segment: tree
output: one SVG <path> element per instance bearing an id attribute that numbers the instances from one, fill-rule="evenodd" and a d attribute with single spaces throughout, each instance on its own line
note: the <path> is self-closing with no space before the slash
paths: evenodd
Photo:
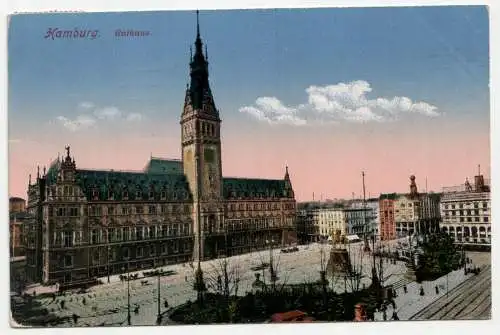
<path id="1" fill-rule="evenodd" d="M 462 257 L 459 250 L 449 235 L 444 233 L 439 233 L 427 237 L 425 240 L 420 243 L 421 253 L 418 258 L 418 262 L 416 271 L 418 281 L 437 278 L 454 270 L 459 268 L 462 261 Z"/>
<path id="2" fill-rule="evenodd" d="M 348 249 L 349 258 L 353 260 L 353 262 L 345 265 L 344 273 L 346 277 L 347 286 L 352 293 L 360 291 L 361 287 L 361 281 L 363 277 L 363 265 L 364 257 L 363 246 L 360 246 L 358 254 L 356 252 L 352 258 L 350 244 Z"/>
<path id="3" fill-rule="evenodd" d="M 207 288 L 210 289 L 216 293 L 228 298 L 232 295 L 236 295 L 237 293 L 239 283 L 241 278 L 240 271 L 238 264 L 233 264 L 226 258 L 218 259 L 210 272 L 207 278 Z"/>
<path id="4" fill-rule="evenodd" d="M 327 290 L 328 286 L 328 281 L 326 277 L 328 260 L 327 260 L 324 249 L 322 244 L 320 251 L 320 283 L 322 287 L 323 299 L 324 305 L 327 306 L 328 294 Z"/>

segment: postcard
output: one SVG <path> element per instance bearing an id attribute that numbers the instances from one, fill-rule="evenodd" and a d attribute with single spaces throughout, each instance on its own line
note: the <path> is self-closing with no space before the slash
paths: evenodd
<path id="1" fill-rule="evenodd" d="M 436 6 L 426 7 L 336 8 L 13 14 L 8 21 L 8 75 L 10 278 L 11 327 L 75 327 L 314 322 L 393 322 L 405 320 L 482 320 L 491 318 L 491 220 L 489 68 L 489 18 L 486 6 Z"/>

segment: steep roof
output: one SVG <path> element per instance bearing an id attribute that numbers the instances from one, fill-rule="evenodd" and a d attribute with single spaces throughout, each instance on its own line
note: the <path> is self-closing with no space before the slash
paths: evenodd
<path id="1" fill-rule="evenodd" d="M 154 190 L 154 199 L 159 200 L 161 196 L 161 192 L 166 192 L 166 198 L 171 199 L 184 200 L 191 199 L 188 183 L 186 178 L 183 174 L 173 173 L 158 173 L 136 172 L 120 171 L 84 170 L 78 169 L 76 175 L 76 182 L 82 189 L 88 200 L 92 199 L 92 191 L 96 190 L 99 191 L 99 200 L 105 200 L 108 192 L 112 192 L 115 200 L 123 200 L 124 192 L 128 192 L 128 200 L 138 200 L 149 199 L 149 192 Z M 138 197 L 138 191 L 141 191 Z"/>
<path id="2" fill-rule="evenodd" d="M 289 197 L 292 195 L 287 192 L 285 180 L 271 179 L 262 179 L 240 178 L 223 178 L 223 195 L 225 199 L 234 198 L 255 198 L 259 197 L 270 198 L 276 198 Z"/>
<path id="3" fill-rule="evenodd" d="M 183 174 L 183 164 L 181 160 L 166 159 L 154 157 L 152 157 L 144 169 L 144 172 L 148 173 L 159 174 L 163 173 L 174 174 Z"/>
<path id="4" fill-rule="evenodd" d="M 396 193 L 391 193 L 389 194 L 381 194 L 380 196 L 380 200 L 386 200 L 384 199 L 391 200 L 396 200 L 398 198 L 398 194 Z"/>

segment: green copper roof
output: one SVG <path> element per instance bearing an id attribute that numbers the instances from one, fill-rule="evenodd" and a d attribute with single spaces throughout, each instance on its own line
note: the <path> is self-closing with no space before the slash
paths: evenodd
<path id="1" fill-rule="evenodd" d="M 50 184 L 54 184 L 57 180 L 57 174 L 58 174 L 61 163 L 60 163 L 59 159 L 55 159 L 51 164 L 47 172 L 47 183 Z"/>
<path id="2" fill-rule="evenodd" d="M 114 200 L 123 200 L 126 194 L 128 200 L 152 200 L 149 193 L 153 191 L 153 200 L 162 200 L 162 193 L 165 192 L 166 200 L 186 200 L 191 199 L 188 183 L 184 175 L 180 174 L 173 174 L 163 173 L 161 174 L 140 172 L 106 171 L 90 170 L 77 170 L 76 177 L 76 182 L 82 189 L 88 200 L 93 200 L 93 192 L 97 191 L 99 201 L 109 199 L 108 193 L 113 195 Z"/>
<path id="3" fill-rule="evenodd" d="M 144 171 L 148 173 L 158 174 L 162 174 L 166 173 L 171 174 L 183 174 L 183 166 L 182 161 L 178 160 L 172 160 L 157 158 L 152 157 L 146 166 Z"/>
<path id="4" fill-rule="evenodd" d="M 234 198 L 256 198 L 260 197 L 269 198 L 269 197 L 274 198 L 290 197 L 291 193 L 286 190 L 286 180 L 257 179 L 237 178 L 223 178 L 223 194 L 225 199 Z"/>

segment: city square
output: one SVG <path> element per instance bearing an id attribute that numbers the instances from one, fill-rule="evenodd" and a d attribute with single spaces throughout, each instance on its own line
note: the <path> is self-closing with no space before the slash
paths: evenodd
<path id="1" fill-rule="evenodd" d="M 356 9 L 229 11 L 194 11 L 135 13 L 92 13 L 96 27 L 68 29 L 65 25 L 87 26 L 86 15 L 53 17 L 49 14 L 13 15 L 9 29 L 9 201 L 11 322 L 14 327 L 82 327 L 192 324 L 491 319 L 492 188 L 489 145 L 488 18 L 487 7 L 426 8 Z M 459 59 L 436 39 L 437 28 L 465 54 Z M 60 100 L 51 100 L 44 90 L 61 91 Z M 82 67 L 74 67 L 66 60 L 83 58 Z M 405 35 L 413 36 L 415 43 L 403 43 Z M 432 23 L 423 24 L 414 18 L 422 16 Z M 477 28 L 464 31 L 464 21 Z M 470 110 L 477 111 L 472 124 L 469 118 Z M 399 68 L 386 72 L 388 62 Z M 65 61 L 52 57 L 56 49 Z M 463 77 L 473 72 L 476 82 Z M 132 21 L 138 27 L 125 28 Z M 325 36 L 316 34 L 316 25 Z"/>

